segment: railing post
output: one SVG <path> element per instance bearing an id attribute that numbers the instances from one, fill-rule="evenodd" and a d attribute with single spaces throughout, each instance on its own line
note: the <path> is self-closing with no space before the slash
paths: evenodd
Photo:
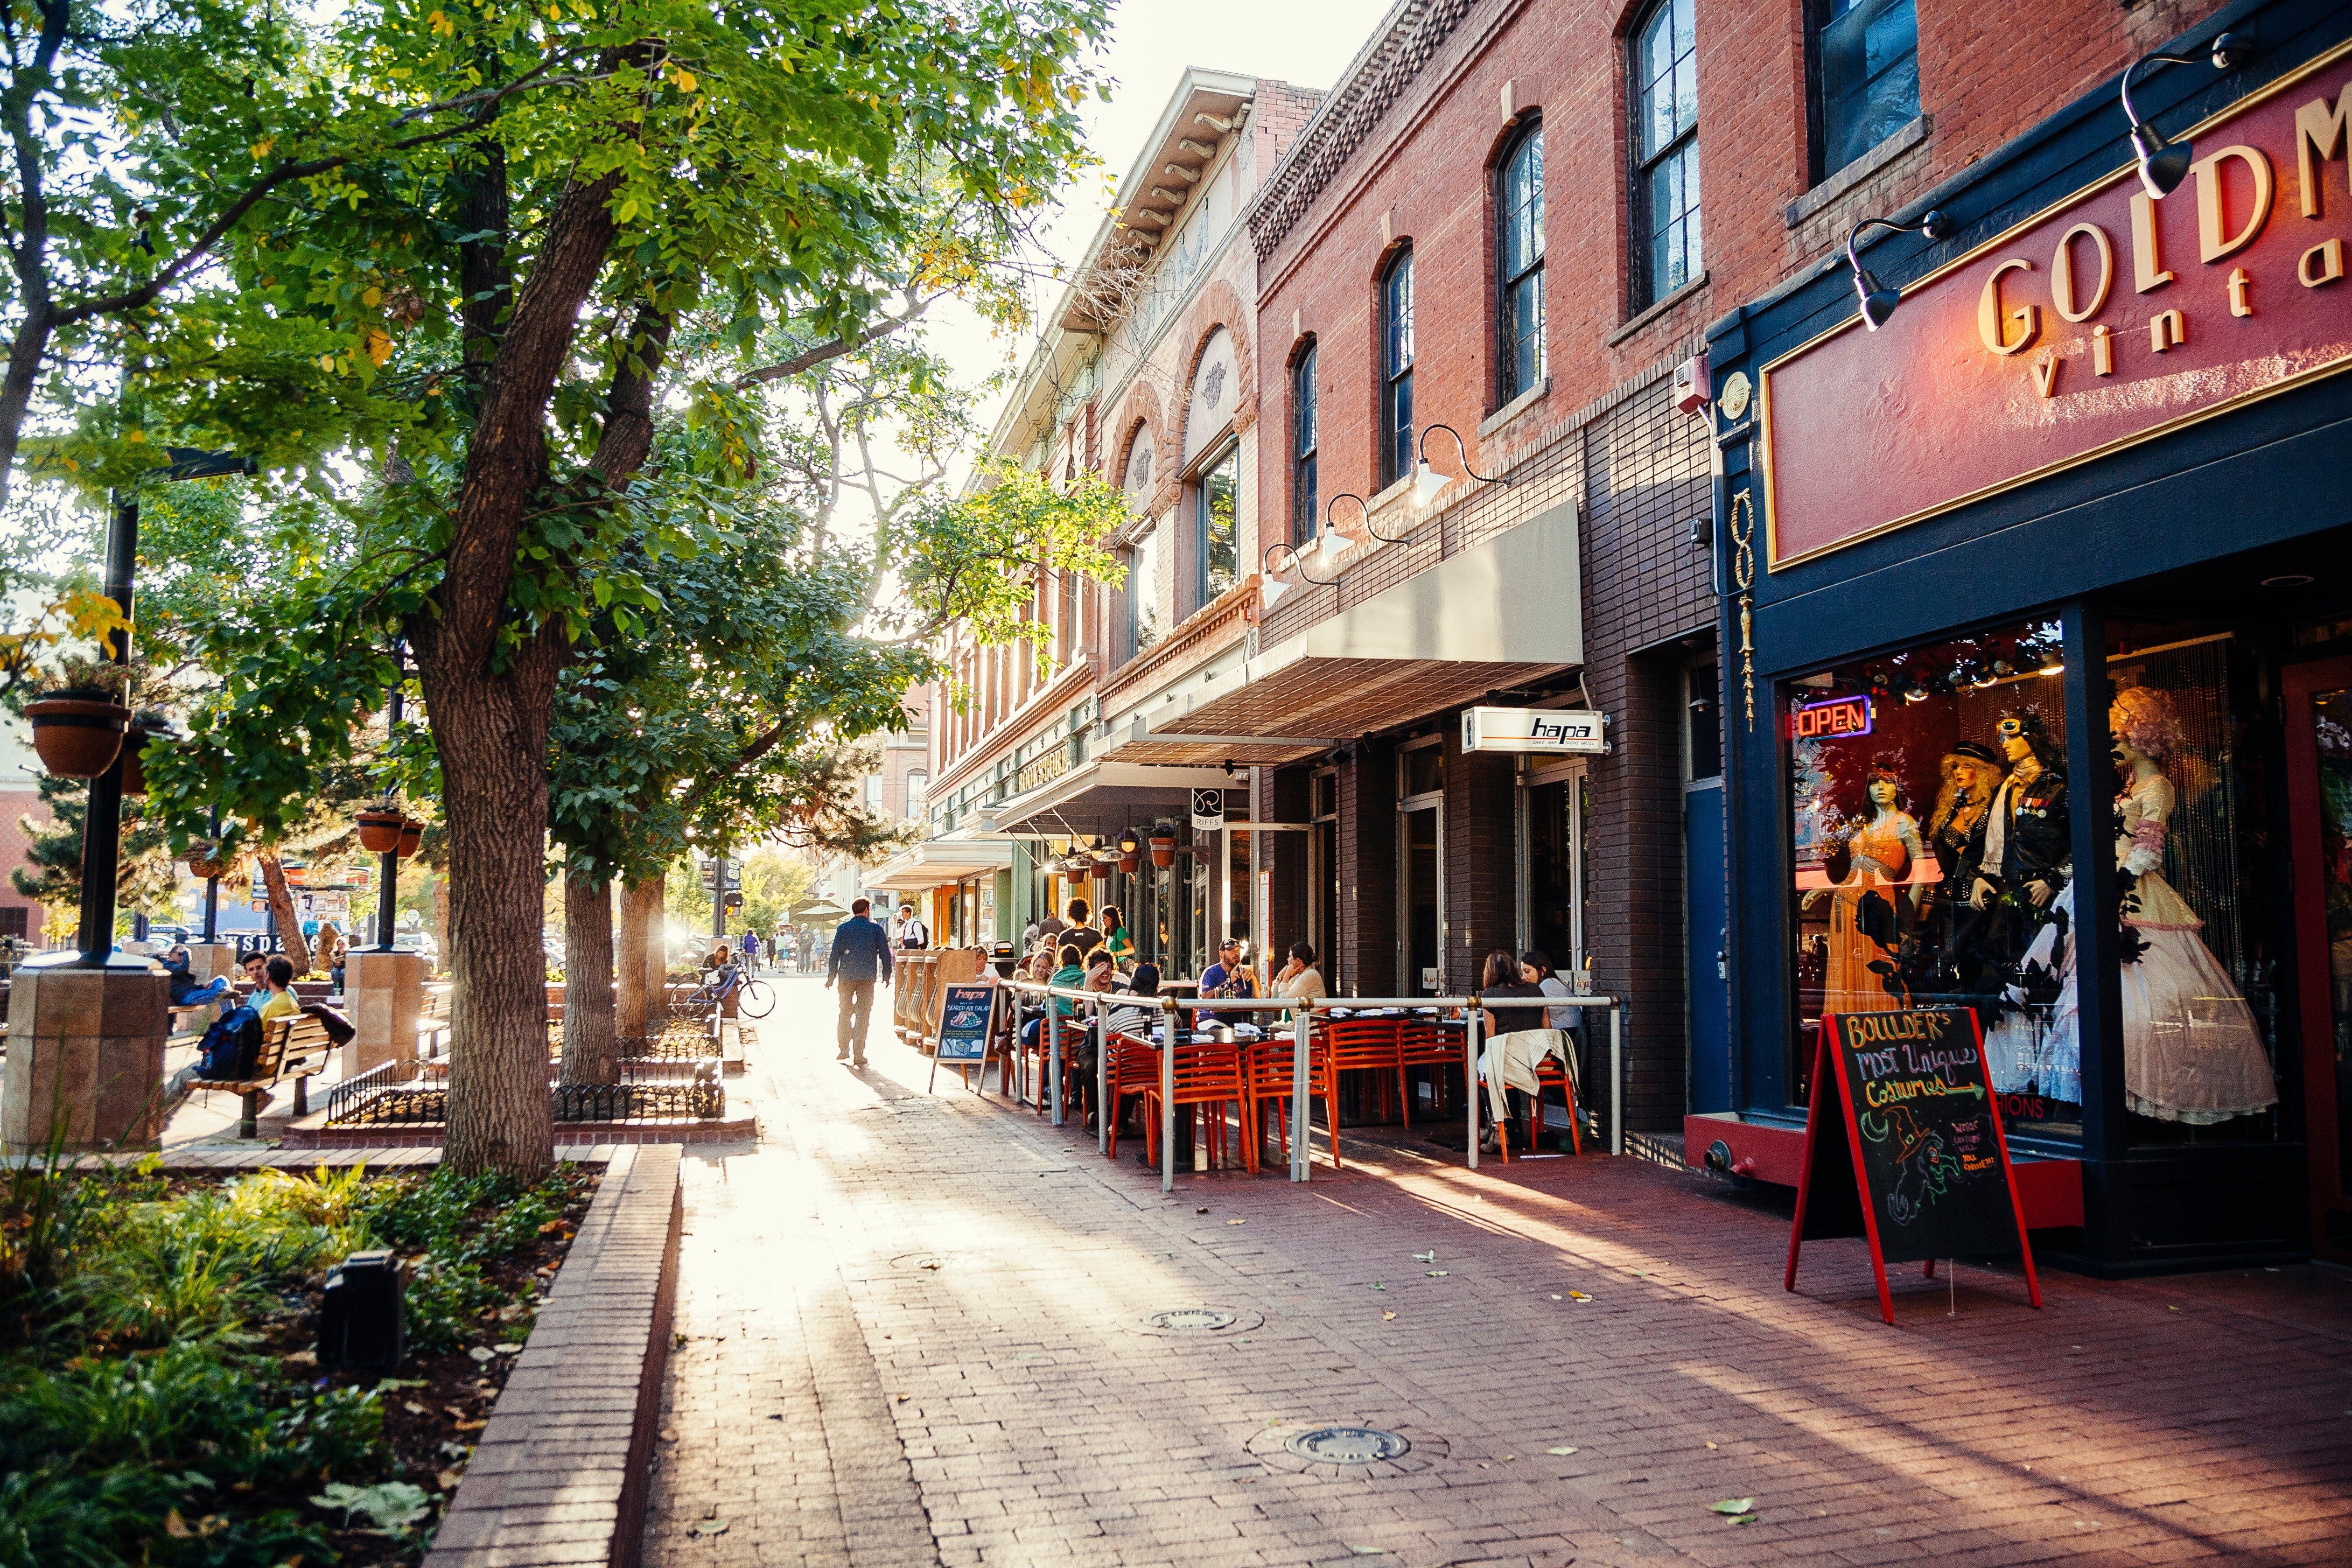
<path id="1" fill-rule="evenodd" d="M 1098 1152 L 1107 1153 L 1108 1142 L 1109 1100 L 1109 1034 L 1107 1011 L 1098 998 L 1094 1005 L 1094 1025 L 1097 1056 L 1096 1105 L 1097 1110 Z"/>
<path id="2" fill-rule="evenodd" d="M 1171 1194 L 1174 1186 L 1173 1137 L 1176 1122 L 1176 1109 L 1173 1099 L 1175 1083 L 1174 1064 L 1176 1004 L 1171 996 L 1163 999 L 1160 1037 L 1160 1088 L 1162 1124 L 1160 1144 L 1162 1193 Z"/>
<path id="3" fill-rule="evenodd" d="M 1062 1020 L 1057 1009 L 1057 1001 L 1048 990 L 1045 1010 L 1045 1022 L 1041 1030 L 1041 1038 L 1046 1041 L 1049 1047 L 1045 1058 L 1052 1096 L 1052 1123 L 1057 1128 L 1066 1124 L 1065 1079 L 1061 1057 L 1062 1049 L 1059 1029 Z"/>
<path id="4" fill-rule="evenodd" d="M 1623 1152 L 1622 1029 L 1622 998 L 1613 998 L 1610 1010 L 1611 1034 L 1612 1117 L 1611 1153 L 1621 1156 Z"/>
<path id="5" fill-rule="evenodd" d="M 1467 1167 L 1473 1170 L 1478 1169 L 1480 1150 L 1479 1126 L 1481 1092 L 1477 1068 L 1483 1017 L 1483 1004 L 1478 994 L 1472 994 L 1465 1016 L 1465 1084 L 1467 1103 Z"/>
<path id="6" fill-rule="evenodd" d="M 1301 1005 L 1296 1016 L 1291 1102 L 1290 1180 L 1301 1184 L 1310 1179 L 1308 1140 L 1312 1003 L 1308 1001 Z M 1331 1131 L 1336 1147 L 1336 1126 Z"/>

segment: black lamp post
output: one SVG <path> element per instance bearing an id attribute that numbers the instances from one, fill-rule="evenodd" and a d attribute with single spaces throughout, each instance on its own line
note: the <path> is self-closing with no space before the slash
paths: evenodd
<path id="1" fill-rule="evenodd" d="M 1855 247 L 1864 231 L 1876 226 L 1896 232 L 1919 232 L 1933 241 L 1942 241 L 1957 232 L 1958 225 L 1940 210 L 1929 210 L 1916 223 L 1902 223 L 1891 219 L 1870 217 L 1858 222 L 1849 233 L 1846 253 L 1865 329 L 1874 332 L 1890 318 L 1902 300 L 1900 289 L 1884 285 L 1877 277 L 1860 263 Z"/>
<path id="2" fill-rule="evenodd" d="M 218 939 L 217 923 L 220 878 L 215 875 L 206 878 L 201 942 L 206 944 L 215 944 Z M 212 863 L 217 865 L 219 826 L 219 813 L 216 805 L 208 816 L 209 854 L 214 858 Z"/>
<path id="3" fill-rule="evenodd" d="M 396 952 L 395 931 L 399 851 L 397 839 L 393 847 L 379 854 L 379 885 L 376 913 L 377 933 L 376 952 Z M 387 710 L 387 752 L 391 746 L 403 716 L 403 676 L 397 668 L 401 661 L 401 650 L 397 645 L 393 651 L 396 668 L 394 680 L 390 690 Z"/>
<path id="4" fill-rule="evenodd" d="M 122 778 L 132 747 L 142 740 L 135 728 L 125 734 L 124 748 L 104 773 L 89 781 L 81 859 L 79 952 L 75 966 L 104 969 L 111 958 L 120 865 Z M 110 492 L 111 513 L 107 539 L 104 589 L 127 624 L 132 616 L 139 517 L 135 489 Z M 165 448 L 171 463 L 155 475 L 167 481 L 253 474 L 259 469 L 255 459 L 188 448 Z M 131 637 L 126 629 L 110 635 L 109 646 L 114 666 L 128 672 Z"/>

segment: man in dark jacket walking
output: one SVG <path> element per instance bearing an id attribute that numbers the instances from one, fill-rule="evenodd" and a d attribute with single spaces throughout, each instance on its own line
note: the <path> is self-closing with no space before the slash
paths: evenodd
<path id="1" fill-rule="evenodd" d="M 830 988 L 840 983 L 837 1035 L 837 1060 L 850 1060 L 855 1047 L 854 1066 L 866 1066 L 866 1045 L 877 980 L 888 981 L 892 973 L 889 936 L 885 928 L 869 918 L 871 900 L 861 898 L 853 902 L 851 918 L 835 929 L 825 984 Z"/>

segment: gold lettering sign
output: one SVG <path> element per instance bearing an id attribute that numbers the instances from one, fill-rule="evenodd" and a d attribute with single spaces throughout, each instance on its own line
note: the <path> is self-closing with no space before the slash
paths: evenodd
<path id="1" fill-rule="evenodd" d="M 1998 355 L 2011 355 L 2032 344 L 2039 331 L 2039 308 L 2028 303 L 2005 311 L 2000 290 L 2001 279 L 2011 270 L 2032 271 L 2032 263 L 2022 258 L 2011 258 L 1999 265 L 1987 279 L 1981 293 L 1979 313 L 1979 332 L 1987 348 Z M 2009 323 L 2015 322 L 2021 330 L 2014 340 L 2004 337 Z"/>
<path id="2" fill-rule="evenodd" d="M 2097 313 L 2107 299 L 2114 279 L 2114 259 L 2112 247 L 2104 230 L 2091 223 L 2080 223 L 2068 229 L 2059 241 L 2052 264 L 2051 285 L 2054 310 L 2066 321 L 2078 324 Z M 2098 260 L 2097 282 L 2087 303 L 2079 303 L 2074 263 L 2074 241 L 2086 236 L 2095 245 Z"/>
<path id="3" fill-rule="evenodd" d="M 2258 150 L 2242 144 L 2227 146 L 2190 165 L 2196 183 L 2201 261 L 2210 265 L 2244 247 L 2260 233 L 2271 212 L 2273 194 L 2273 176 L 2269 160 Z M 2233 233 L 2226 233 L 2224 168 L 2232 162 L 2244 165 L 2252 179 L 2252 203 L 2243 224 Z"/>

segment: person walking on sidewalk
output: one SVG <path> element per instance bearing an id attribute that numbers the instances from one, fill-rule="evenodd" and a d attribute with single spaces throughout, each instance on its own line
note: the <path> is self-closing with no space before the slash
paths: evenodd
<path id="1" fill-rule="evenodd" d="M 877 980 L 888 981 L 892 974 L 889 935 L 881 925 L 870 919 L 871 900 L 860 897 L 853 902 L 851 918 L 836 928 L 824 984 L 830 988 L 839 982 L 839 1006 L 837 1030 L 837 1060 L 853 1059 L 855 1067 L 866 1066 L 866 1046 Z"/>

